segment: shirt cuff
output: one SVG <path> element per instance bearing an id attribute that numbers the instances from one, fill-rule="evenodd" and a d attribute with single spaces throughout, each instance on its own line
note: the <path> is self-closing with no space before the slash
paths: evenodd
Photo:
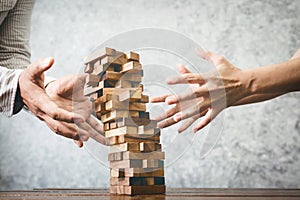
<path id="1" fill-rule="evenodd" d="M 7 70 L 7 68 L 3 74 L 2 73 L 1 81 L 3 85 L 0 89 L 1 98 L 0 105 L 1 103 L 0 112 L 6 116 L 10 117 L 15 113 L 16 113 L 21 110 L 24 104 L 18 102 L 15 108 L 15 102 L 17 94 L 19 77 L 21 73 L 24 70 Z M 21 99 L 20 95 L 20 92 L 19 91 L 19 96 Z M 14 112 L 14 108 L 16 109 Z"/>

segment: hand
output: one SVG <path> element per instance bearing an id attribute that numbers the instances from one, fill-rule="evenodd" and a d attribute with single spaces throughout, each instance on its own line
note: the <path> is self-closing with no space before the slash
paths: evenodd
<path id="1" fill-rule="evenodd" d="M 247 79 L 247 74 L 230 64 L 225 58 L 210 52 L 206 54 L 201 54 L 202 57 L 212 62 L 216 68 L 216 71 L 203 74 L 190 73 L 184 66 L 180 65 L 179 68 L 179 72 L 183 75 L 176 77 L 174 77 L 167 81 L 168 84 L 198 84 L 198 87 L 192 88 L 192 92 L 186 93 L 178 96 L 172 95 L 166 95 L 152 98 L 150 102 L 165 102 L 170 105 L 175 104 L 175 107 L 169 110 L 165 113 L 157 118 L 159 120 L 166 120 L 158 124 L 163 128 L 171 125 L 185 119 L 187 121 L 177 130 L 181 132 L 185 130 L 199 118 L 203 117 L 199 124 L 194 127 L 192 131 L 196 132 L 204 127 L 221 112 L 224 108 L 234 105 L 234 104 L 250 94 Z"/>
<path id="2" fill-rule="evenodd" d="M 85 82 L 85 75 L 70 75 L 49 83 L 46 88 L 46 91 L 51 100 L 57 104 L 61 108 L 63 108 L 69 111 L 72 111 L 84 117 L 84 122 L 76 122 L 76 124 L 73 123 L 61 122 L 62 125 L 67 127 L 72 132 L 76 132 L 79 134 L 80 140 L 75 141 L 79 147 L 83 145 L 82 141 L 87 141 L 91 137 L 102 144 L 106 144 L 105 137 L 101 134 L 103 134 L 103 127 L 100 125 L 98 120 L 91 116 L 92 108 L 92 104 L 87 97 L 83 96 L 83 90 Z"/>
<path id="3" fill-rule="evenodd" d="M 82 115 L 67 110 L 63 107 L 59 107 L 47 94 L 44 87 L 44 71 L 48 70 L 52 65 L 54 61 L 53 58 L 48 58 L 46 59 L 41 59 L 33 63 L 26 68 L 21 74 L 19 79 L 19 83 L 20 93 L 24 103 L 25 103 L 31 112 L 35 115 L 41 120 L 45 122 L 52 131 L 63 136 L 79 141 L 77 142 L 79 146 L 82 146 L 78 133 L 68 125 L 75 122 L 82 123 L 86 120 Z"/>

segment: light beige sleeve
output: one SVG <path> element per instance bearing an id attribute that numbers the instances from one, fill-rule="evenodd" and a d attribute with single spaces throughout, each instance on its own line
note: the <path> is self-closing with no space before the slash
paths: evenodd
<path id="1" fill-rule="evenodd" d="M 30 32 L 30 23 L 34 0 L 0 0 L 1 4 L 0 11 L 0 18 L 1 22 L 0 27 L 0 66 L 2 66 L 11 69 L 18 69 L 27 67 L 30 63 L 30 50 L 29 46 Z"/>

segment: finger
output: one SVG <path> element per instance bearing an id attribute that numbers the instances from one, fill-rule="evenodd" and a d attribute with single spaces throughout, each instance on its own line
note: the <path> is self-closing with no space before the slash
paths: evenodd
<path id="1" fill-rule="evenodd" d="M 104 136 L 103 126 L 102 122 L 95 117 L 96 116 L 91 115 L 90 116 L 87 120 L 87 123 L 91 125 L 90 126 L 100 134 Z"/>
<path id="2" fill-rule="evenodd" d="M 58 80 L 58 86 L 61 86 L 57 88 L 56 89 L 56 93 L 59 95 L 68 96 L 72 96 L 72 95 L 76 97 L 76 99 L 80 97 L 83 97 L 83 92 L 85 81 L 86 74 L 80 74 L 78 75 L 72 75 L 65 77 L 62 78 Z"/>
<path id="3" fill-rule="evenodd" d="M 48 115 L 50 117 L 55 120 L 72 123 L 73 122 L 77 121 L 79 122 L 83 122 L 84 120 L 83 116 L 82 116 L 79 114 L 67 111 L 67 110 L 60 108 L 53 102 L 52 102 L 46 94 L 41 94 L 40 97 L 39 101 L 37 103 L 37 107 L 39 107 L 41 111 L 42 111 Z"/>
<path id="4" fill-rule="evenodd" d="M 226 58 L 222 56 L 209 51 L 208 50 L 207 55 L 209 59 L 209 61 L 210 61 L 216 66 L 217 66 L 225 62 L 229 62 L 225 59 Z"/>
<path id="5" fill-rule="evenodd" d="M 184 131 L 197 120 L 196 119 L 197 116 L 196 115 L 194 119 L 194 117 L 188 119 L 184 122 L 182 126 L 179 127 L 178 132 L 178 133 L 182 133 Z"/>
<path id="6" fill-rule="evenodd" d="M 100 134 L 91 127 L 88 123 L 84 122 L 85 123 L 78 123 L 77 125 L 81 128 L 85 130 L 89 133 L 90 138 L 91 137 L 98 142 L 105 145 L 107 144 L 106 139 L 103 135 Z"/>
<path id="7" fill-rule="evenodd" d="M 165 100 L 165 102 L 169 105 L 185 101 L 189 101 L 202 96 L 207 96 L 209 93 L 207 89 L 208 88 L 204 86 L 200 86 L 192 91 L 187 92 L 187 93 L 176 96 L 174 95 L 168 96 Z"/>
<path id="8" fill-rule="evenodd" d="M 168 94 L 160 96 L 152 97 L 150 100 L 151 103 L 164 102 L 167 97 L 170 96 L 171 96 L 171 94 Z"/>
<path id="9" fill-rule="evenodd" d="M 195 133 L 203 128 L 211 122 L 222 110 L 223 109 L 215 108 L 211 109 L 210 107 L 205 115 L 198 125 L 197 125 L 193 128 L 193 132 Z"/>
<path id="10" fill-rule="evenodd" d="M 198 48 L 196 48 L 196 53 L 203 59 L 208 60 L 206 61 L 211 61 L 208 55 L 208 52 L 202 49 Z"/>
<path id="11" fill-rule="evenodd" d="M 164 113 L 154 118 L 156 121 L 160 121 L 165 119 L 173 115 L 178 112 L 178 107 L 176 106 L 168 110 Z"/>
<path id="12" fill-rule="evenodd" d="M 83 147 L 83 142 L 79 140 L 73 140 L 76 145 L 80 148 Z"/>
<path id="13" fill-rule="evenodd" d="M 199 114 L 193 116 L 189 118 L 185 121 L 181 127 L 179 127 L 178 132 L 181 133 L 184 131 L 193 124 L 196 120 L 205 115 L 208 111 L 208 109 L 205 110 Z"/>
<path id="14" fill-rule="evenodd" d="M 184 66 L 181 64 L 180 63 L 177 67 L 177 69 L 179 72 L 179 73 L 183 74 L 187 73 L 191 73 L 190 70 L 189 70 Z"/>
<path id="15" fill-rule="evenodd" d="M 170 118 L 169 118 L 159 123 L 158 122 L 158 127 L 161 128 L 165 128 L 170 126 L 178 122 L 174 121 L 173 117 Z"/>
<path id="16" fill-rule="evenodd" d="M 61 122 L 53 119 L 47 115 L 44 115 L 43 118 L 48 127 L 55 133 L 62 136 L 76 140 L 78 140 L 80 139 L 76 129 L 74 125 L 73 127 L 72 124 L 64 123 Z"/>
<path id="17" fill-rule="evenodd" d="M 52 66 L 54 62 L 54 58 L 50 57 L 44 59 L 40 59 L 36 61 L 30 65 L 28 67 L 29 72 L 33 77 L 40 76 Z"/>
<path id="18" fill-rule="evenodd" d="M 186 73 L 184 74 L 180 75 L 182 76 L 173 77 L 167 80 L 167 84 L 184 84 L 188 83 L 193 84 L 197 83 L 198 84 L 203 84 L 205 83 L 205 79 L 203 78 L 201 74 L 193 73 Z"/>
<path id="19" fill-rule="evenodd" d="M 186 108 L 181 109 L 182 111 L 177 113 L 173 116 L 174 120 L 174 121 L 178 122 L 180 121 L 191 117 L 197 115 L 207 109 L 210 105 L 210 100 L 206 98 L 207 99 L 200 98 L 196 98 L 198 99 L 194 99 L 191 101 L 187 101 L 188 103 L 188 105 L 184 105 L 182 106 Z"/>

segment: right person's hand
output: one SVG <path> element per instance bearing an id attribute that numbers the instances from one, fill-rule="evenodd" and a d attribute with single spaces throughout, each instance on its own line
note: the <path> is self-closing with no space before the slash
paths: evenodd
<path id="1" fill-rule="evenodd" d="M 271 99 L 290 92 L 300 91 L 300 48 L 289 61 L 255 68 L 247 70 L 241 70 L 235 67 L 223 57 L 211 52 L 206 53 L 198 51 L 199 55 L 203 58 L 211 62 L 216 67 L 212 72 L 200 74 L 191 73 L 182 65 L 179 66 L 179 72 L 183 75 L 169 79 L 166 83 L 170 84 L 199 84 L 196 88 L 193 87 L 191 92 L 184 93 L 177 96 L 168 94 L 152 98 L 150 102 L 165 102 L 170 105 L 176 105 L 171 109 L 156 118 L 160 121 L 159 126 L 162 128 L 172 125 L 182 120 L 187 119 L 177 131 L 182 132 L 195 122 L 199 117 L 204 117 L 192 130 L 196 132 L 204 127 L 224 109 L 228 107 L 233 106 L 259 102 Z"/>
<path id="2" fill-rule="evenodd" d="M 204 127 L 224 109 L 235 104 L 240 101 L 251 93 L 248 88 L 251 82 L 248 82 L 247 75 L 241 70 L 235 67 L 223 57 L 208 51 L 205 55 L 201 55 L 203 58 L 209 60 L 216 68 L 214 71 L 202 74 L 190 73 L 184 66 L 180 65 L 178 68 L 181 76 L 171 78 L 166 82 L 169 84 L 198 84 L 198 87 L 193 87 L 191 92 L 181 94 L 177 96 L 173 95 L 165 95 L 151 98 L 151 102 L 164 102 L 170 105 L 175 105 L 174 107 L 163 114 L 157 117 L 157 120 L 162 121 L 159 125 L 162 128 L 172 125 L 182 120 L 186 119 L 185 123 L 180 127 L 178 131 L 181 132 L 185 130 L 199 118 L 203 117 L 199 124 L 194 127 L 192 131 L 196 132 Z"/>

